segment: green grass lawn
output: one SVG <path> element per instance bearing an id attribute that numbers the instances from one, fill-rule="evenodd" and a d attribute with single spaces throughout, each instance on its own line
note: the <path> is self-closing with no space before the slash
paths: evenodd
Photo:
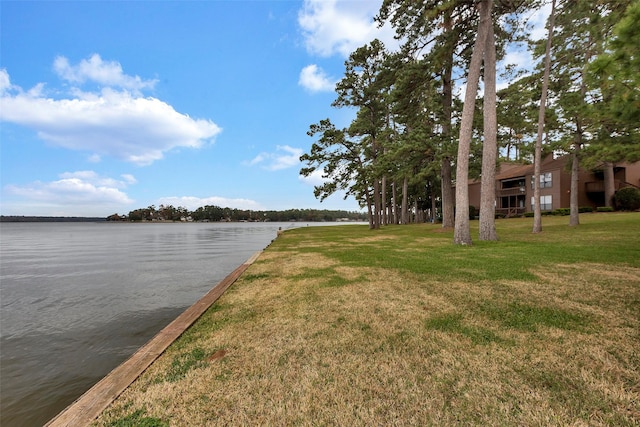
<path id="1" fill-rule="evenodd" d="M 497 220 L 499 242 L 476 242 L 471 246 L 453 246 L 453 232 L 431 224 L 385 227 L 377 232 L 365 226 L 307 227 L 290 230 L 281 235 L 225 294 L 130 387 L 97 419 L 96 426 L 146 425 L 200 426 L 205 425 L 532 425 L 640 425 L 640 213 L 582 214 L 580 227 L 567 227 L 567 217 L 543 217 L 543 233 L 531 234 L 532 218 Z M 477 236 L 477 221 L 472 223 L 472 236 Z"/>

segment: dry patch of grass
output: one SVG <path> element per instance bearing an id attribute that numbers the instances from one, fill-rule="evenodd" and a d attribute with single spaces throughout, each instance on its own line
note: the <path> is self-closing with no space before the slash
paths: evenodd
<path id="1" fill-rule="evenodd" d="M 95 425 L 109 426 L 137 413 L 176 426 L 231 425 L 613 425 L 640 425 L 640 274 L 639 268 L 590 263 L 537 265 L 531 269 L 535 280 L 466 280 L 464 272 L 445 281 L 402 269 L 342 264 L 328 254 L 335 243 L 314 240 L 304 247 L 273 244 L 220 300 L 101 415 Z"/>

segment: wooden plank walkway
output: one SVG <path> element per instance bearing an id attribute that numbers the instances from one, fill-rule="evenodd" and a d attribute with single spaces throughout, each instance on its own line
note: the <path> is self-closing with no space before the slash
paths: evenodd
<path id="1" fill-rule="evenodd" d="M 257 252 L 250 258 L 221 281 L 204 296 L 168 325 L 128 359 L 116 368 L 45 425 L 45 427 L 80 426 L 88 426 L 103 411 L 136 379 L 191 325 L 223 294 L 258 257 L 261 252 Z"/>

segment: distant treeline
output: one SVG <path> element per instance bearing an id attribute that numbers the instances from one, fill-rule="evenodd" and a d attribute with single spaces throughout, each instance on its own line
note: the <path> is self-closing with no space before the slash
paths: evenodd
<path id="1" fill-rule="evenodd" d="M 0 222 L 104 222 L 106 218 L 100 217 L 62 217 L 40 216 L 6 216 L 2 215 L 0 218 Z"/>
<path id="2" fill-rule="evenodd" d="M 301 221 L 313 222 L 332 221 L 367 221 L 367 213 L 338 210 L 294 209 L 279 211 L 263 211 L 235 209 L 209 205 L 190 211 L 183 207 L 178 207 L 161 205 L 157 208 L 152 205 L 146 208 L 142 208 L 131 211 L 126 215 L 113 214 L 106 218 L 107 221 L 210 221 L 214 222 L 227 221 L 233 222 L 244 221 L 253 221 L 258 222 L 267 221 L 278 222 Z"/>

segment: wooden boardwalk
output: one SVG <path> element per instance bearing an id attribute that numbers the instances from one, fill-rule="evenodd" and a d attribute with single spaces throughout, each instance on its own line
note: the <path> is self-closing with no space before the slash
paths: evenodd
<path id="1" fill-rule="evenodd" d="M 88 426 L 103 411 L 137 378 L 191 325 L 223 294 L 258 257 L 262 252 L 258 252 L 221 281 L 204 296 L 162 330 L 128 359 L 116 368 L 45 425 L 45 427 L 80 426 Z"/>

